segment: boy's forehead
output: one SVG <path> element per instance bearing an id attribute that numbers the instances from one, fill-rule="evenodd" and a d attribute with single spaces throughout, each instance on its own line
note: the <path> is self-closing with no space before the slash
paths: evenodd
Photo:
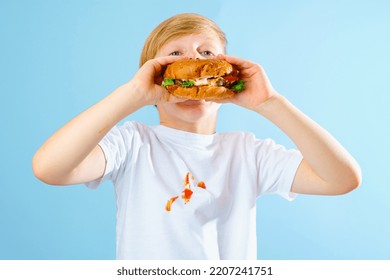
<path id="1" fill-rule="evenodd" d="M 166 47 L 167 47 L 184 44 L 189 43 L 196 43 L 202 45 L 212 45 L 212 46 L 224 48 L 224 45 L 218 37 L 213 34 L 197 33 L 199 34 L 193 34 L 183 35 L 172 38 L 163 44 L 160 49 Z"/>

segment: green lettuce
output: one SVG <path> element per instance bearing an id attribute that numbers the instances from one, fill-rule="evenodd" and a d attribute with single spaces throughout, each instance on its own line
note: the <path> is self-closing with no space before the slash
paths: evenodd
<path id="1" fill-rule="evenodd" d="M 245 86 L 245 82 L 242 80 L 240 80 L 236 82 L 232 85 L 231 89 L 236 92 L 240 92 L 244 90 Z"/>
<path id="2" fill-rule="evenodd" d="M 183 81 L 181 84 L 181 86 L 185 88 L 189 87 L 194 86 L 194 82 L 192 81 Z"/>
<path id="3" fill-rule="evenodd" d="M 171 85 L 172 85 L 176 84 L 174 83 L 174 79 L 170 78 L 165 78 L 162 84 L 163 88 L 164 87 Z"/>

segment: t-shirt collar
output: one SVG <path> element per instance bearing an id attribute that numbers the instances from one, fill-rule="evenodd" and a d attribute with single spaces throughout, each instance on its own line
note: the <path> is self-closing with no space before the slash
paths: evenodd
<path id="1" fill-rule="evenodd" d="M 172 141 L 185 144 L 186 143 L 191 144 L 189 143 L 200 145 L 208 145 L 212 144 L 215 138 L 218 134 L 216 133 L 208 135 L 189 132 L 177 129 L 172 128 L 162 125 L 158 125 L 152 127 L 159 135 Z"/>

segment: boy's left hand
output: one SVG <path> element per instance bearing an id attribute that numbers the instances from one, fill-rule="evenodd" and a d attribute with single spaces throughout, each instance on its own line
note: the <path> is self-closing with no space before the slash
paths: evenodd
<path id="1" fill-rule="evenodd" d="M 223 59 L 232 64 L 236 66 L 240 73 L 240 78 L 245 81 L 245 88 L 243 92 L 238 93 L 233 97 L 228 99 L 217 101 L 215 102 L 222 103 L 233 103 L 251 110 L 255 111 L 265 102 L 272 97 L 278 95 L 276 91 L 272 86 L 264 70 L 260 65 L 247 60 L 242 59 L 237 57 L 219 54 L 218 57 L 219 59 Z"/>

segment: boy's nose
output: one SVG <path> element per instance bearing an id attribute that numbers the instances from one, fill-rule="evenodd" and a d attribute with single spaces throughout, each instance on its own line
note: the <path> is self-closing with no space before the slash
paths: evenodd
<path id="1" fill-rule="evenodd" d="M 204 58 L 198 53 L 200 52 L 194 51 L 187 54 L 187 56 L 191 59 L 200 59 Z"/>

